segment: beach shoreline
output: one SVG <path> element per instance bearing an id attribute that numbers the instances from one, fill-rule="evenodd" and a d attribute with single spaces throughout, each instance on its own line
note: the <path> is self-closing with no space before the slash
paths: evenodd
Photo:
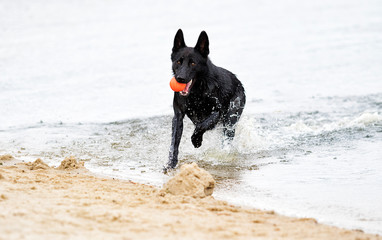
<path id="1" fill-rule="evenodd" d="M 108 178 L 93 174 L 73 158 L 65 159 L 58 168 L 54 168 L 49 166 L 40 159 L 30 163 L 21 162 L 8 155 L 3 155 L 0 161 L 0 234 L 0 239 L 88 239 L 246 239 L 382 239 L 379 235 L 368 234 L 358 230 L 348 230 L 321 224 L 311 218 L 295 218 L 278 215 L 272 211 L 265 211 L 234 206 L 224 201 L 216 200 L 212 196 L 200 197 L 170 194 L 162 189 L 151 186 L 118 179 Z"/>

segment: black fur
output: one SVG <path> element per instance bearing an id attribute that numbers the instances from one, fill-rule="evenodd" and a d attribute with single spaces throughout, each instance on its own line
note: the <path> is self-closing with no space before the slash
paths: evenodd
<path id="1" fill-rule="evenodd" d="M 192 143 L 196 149 L 202 145 L 203 135 L 207 130 L 213 129 L 219 123 L 223 124 L 223 132 L 226 140 L 231 141 L 235 134 L 235 126 L 241 115 L 246 101 L 244 89 L 241 83 L 234 74 L 225 69 L 215 66 L 208 57 L 209 53 L 209 41 L 206 32 L 202 31 L 194 48 L 187 47 L 184 41 L 183 32 L 179 29 L 175 37 L 171 56 L 173 73 L 177 81 L 181 83 L 187 83 L 191 86 L 188 92 L 175 92 L 173 103 L 174 115 L 172 123 L 172 138 L 169 156 L 169 160 L 165 170 L 176 167 L 178 160 L 178 151 L 183 129 L 183 119 L 186 114 L 196 127 L 191 138 Z"/>

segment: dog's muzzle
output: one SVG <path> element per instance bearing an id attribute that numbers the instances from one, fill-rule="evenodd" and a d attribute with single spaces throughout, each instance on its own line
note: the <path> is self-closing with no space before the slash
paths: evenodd
<path id="1" fill-rule="evenodd" d="M 183 96 L 188 96 L 190 92 L 191 88 L 193 84 L 193 79 L 191 79 L 186 85 L 186 87 L 180 92 L 179 93 Z"/>

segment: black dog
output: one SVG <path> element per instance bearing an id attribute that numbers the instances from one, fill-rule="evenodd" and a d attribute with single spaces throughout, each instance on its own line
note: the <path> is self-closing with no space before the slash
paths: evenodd
<path id="1" fill-rule="evenodd" d="M 185 44 L 182 30 L 180 28 L 176 34 L 171 56 L 173 73 L 178 82 L 187 84 L 183 91 L 174 93 L 173 107 L 174 111 L 174 115 L 172 123 L 172 138 L 169 156 L 169 161 L 165 170 L 176 167 L 178 160 L 178 151 L 183 129 L 183 119 L 186 114 L 196 127 L 191 138 L 192 143 L 196 149 L 201 146 L 204 132 L 213 129 L 220 121 L 223 125 L 223 129 L 225 140 L 231 141 L 235 134 L 235 125 L 238 121 L 242 113 L 246 99 L 244 89 L 241 83 L 234 74 L 225 69 L 215 66 L 208 57 L 209 53 L 209 41 L 206 32 L 202 31 L 194 48 L 188 47 Z"/>

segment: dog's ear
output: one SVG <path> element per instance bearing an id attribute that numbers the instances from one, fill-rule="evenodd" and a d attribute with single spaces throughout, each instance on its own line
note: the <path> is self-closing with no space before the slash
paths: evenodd
<path id="1" fill-rule="evenodd" d="M 176 34 L 174 40 L 174 44 L 172 50 L 173 52 L 177 52 L 180 49 L 186 46 L 185 43 L 182 30 L 180 29 L 179 29 Z"/>
<path id="2" fill-rule="evenodd" d="M 199 36 L 197 43 L 195 47 L 195 51 L 196 49 L 203 57 L 207 58 L 207 57 L 209 53 L 209 42 L 208 37 L 205 31 L 202 31 L 200 35 Z"/>

